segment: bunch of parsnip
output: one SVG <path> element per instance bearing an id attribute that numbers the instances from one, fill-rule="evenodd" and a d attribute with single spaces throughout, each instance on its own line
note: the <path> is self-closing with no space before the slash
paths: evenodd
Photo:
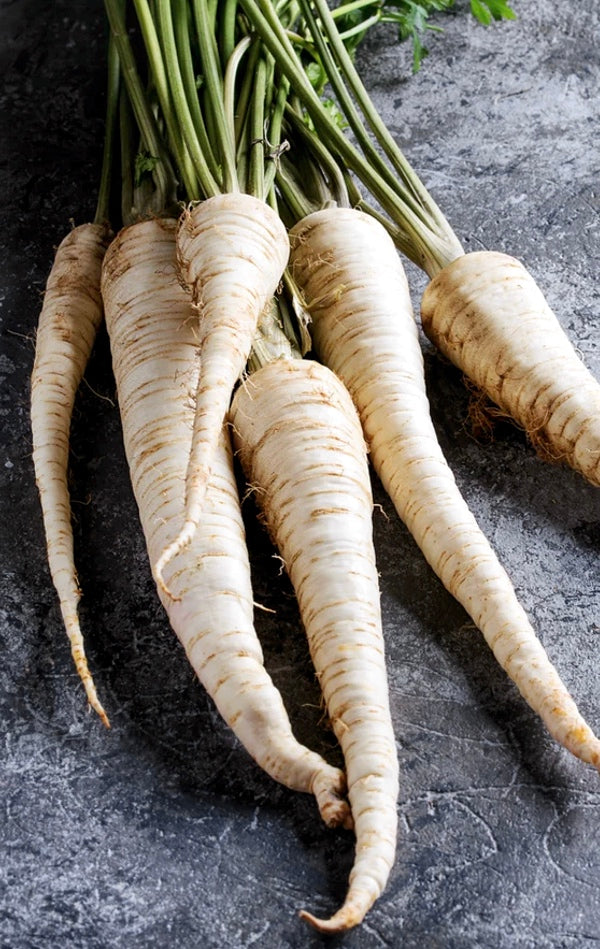
<path id="1" fill-rule="evenodd" d="M 91 704 L 108 724 L 88 670 L 77 615 L 78 598 L 66 474 L 72 404 L 104 312 L 109 335 L 126 453 L 158 594 L 194 669 L 227 723 L 262 768 L 289 788 L 313 793 L 325 823 L 355 828 L 356 856 L 344 905 L 328 920 L 302 914 L 320 930 L 334 932 L 357 925 L 385 887 L 395 855 L 398 764 L 388 697 L 377 572 L 372 536 L 372 500 L 368 458 L 432 568 L 473 619 L 500 663 L 555 738 L 578 757 L 600 769 L 600 743 L 582 717 L 532 629 L 506 574 L 462 497 L 436 438 L 429 411 L 417 328 L 398 249 L 423 268 L 431 278 L 421 305 L 424 330 L 506 412 L 512 414 L 551 455 L 563 457 L 595 484 L 600 483 L 600 388 L 585 370 L 525 269 L 514 259 L 493 253 L 467 254 L 391 137 L 366 94 L 325 0 L 295 2 L 179 0 L 104 0 L 111 30 L 105 160 L 96 221 L 72 231 L 58 249 L 40 319 L 31 392 L 34 459 L 47 536 L 48 555 L 76 665 Z M 344 754 L 344 774 L 295 740 L 282 699 L 264 668 L 254 624 L 250 570 L 234 470 L 235 452 L 293 584 L 331 724 Z M 119 213 L 110 181 L 122 183 Z M 336 104 L 322 98 L 327 79 Z"/>

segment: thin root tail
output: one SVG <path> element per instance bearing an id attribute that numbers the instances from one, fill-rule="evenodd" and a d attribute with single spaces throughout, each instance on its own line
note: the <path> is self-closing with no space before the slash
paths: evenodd
<path id="1" fill-rule="evenodd" d="M 92 702 L 88 694 L 88 701 L 90 706 L 98 715 L 103 724 L 107 729 L 111 729 L 110 721 L 103 707 L 97 698 Z"/>
<path id="2" fill-rule="evenodd" d="M 321 816 L 326 826 L 332 828 L 342 826 L 347 829 L 353 829 L 353 821 L 349 803 L 346 798 L 347 788 L 345 774 L 338 769 L 328 768 L 325 773 L 318 773 L 313 782 L 312 791 L 315 796 Z"/>
<path id="3" fill-rule="evenodd" d="M 109 719 L 101 703 L 98 698 L 91 676 L 88 680 L 83 681 L 84 686 L 88 703 L 91 709 L 97 713 L 104 726 L 109 729 L 111 728 Z"/>
<path id="4" fill-rule="evenodd" d="M 156 583 L 163 594 L 168 597 L 171 601 L 176 602 L 182 599 L 178 596 L 174 595 L 168 586 L 164 578 L 164 571 L 171 561 L 188 546 L 192 539 L 197 528 L 197 524 L 194 521 L 188 520 L 184 524 L 181 530 L 177 536 L 163 551 L 157 561 L 154 568 L 154 575 Z"/>
<path id="5" fill-rule="evenodd" d="M 375 901 L 378 894 L 374 889 L 368 886 L 356 885 L 356 881 L 350 888 L 343 904 L 330 918 L 326 919 L 319 918 L 304 910 L 300 911 L 300 916 L 320 932 L 332 934 L 346 931 L 360 924 Z"/>
<path id="6" fill-rule="evenodd" d="M 89 707 L 96 712 L 105 727 L 110 728 L 110 723 L 107 715 L 98 697 L 93 678 L 88 666 L 78 621 L 76 617 L 70 621 L 65 621 L 71 646 L 71 653 L 77 673 L 84 688 Z"/>
<path id="7" fill-rule="evenodd" d="M 361 923 L 367 910 L 363 912 L 357 907 L 349 905 L 344 905 L 330 919 L 324 919 L 316 917 L 312 914 L 304 910 L 300 911 L 299 916 L 320 932 L 328 934 L 333 934 L 346 931 Z"/>

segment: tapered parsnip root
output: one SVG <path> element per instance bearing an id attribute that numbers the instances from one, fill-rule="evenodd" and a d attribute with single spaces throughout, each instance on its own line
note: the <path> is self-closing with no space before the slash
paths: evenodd
<path id="1" fill-rule="evenodd" d="M 109 237 L 106 227 L 89 223 L 73 229 L 59 244 L 47 283 L 37 331 L 35 358 L 31 383 L 31 418 L 34 468 L 39 492 L 46 538 L 48 562 L 53 582 L 59 597 L 61 611 L 76 669 L 83 684 L 89 704 L 108 728 L 109 721 L 97 695 L 87 662 L 78 614 L 78 606 L 81 594 L 75 569 L 68 477 L 70 427 L 75 396 L 87 364 L 102 316 L 102 304 L 100 290 L 100 270 Z"/>
<path id="2" fill-rule="evenodd" d="M 253 626 L 253 603 L 249 564 L 229 441 L 221 427 L 214 454 L 201 523 L 180 557 L 166 566 L 165 579 L 174 598 L 157 589 L 171 624 L 200 680 L 214 700 L 219 711 L 257 763 L 274 778 L 288 787 L 314 794 L 324 820 L 332 826 L 348 821 L 344 775 L 295 740 L 279 693 L 264 668 L 261 648 Z M 194 421 L 194 395 L 200 378 L 196 336 L 189 297 L 176 280 L 175 222 L 167 219 L 142 222 L 122 231 L 111 245 L 104 264 L 102 285 L 128 464 L 151 563 L 177 535 L 185 518 L 183 490 Z"/>
<path id="3" fill-rule="evenodd" d="M 373 465 L 398 512 L 439 578 L 475 621 L 498 660 L 532 708 L 540 715 L 553 736 L 578 757 L 600 769 L 600 742 L 586 724 L 538 640 L 506 574 L 461 495 L 439 445 L 431 419 L 425 388 L 423 362 L 405 274 L 395 249 L 385 230 L 372 218 L 355 210 L 332 209 L 309 215 L 291 231 L 291 268 L 311 317 L 311 332 L 316 353 L 345 382 L 359 411 Z"/>
<path id="4" fill-rule="evenodd" d="M 600 485 L 600 385 L 583 364 L 533 278 L 518 260 L 500 253 L 482 251 L 461 256 L 441 271 L 426 288 L 421 305 L 423 329 L 434 344 L 503 410 L 521 425 L 544 457 L 566 462 L 595 485 Z"/>
<path id="5" fill-rule="evenodd" d="M 160 555 L 156 564 L 155 573 L 164 590 L 163 568 L 189 541 L 199 522 L 204 496 L 221 427 L 230 403 L 233 387 L 245 368 L 260 315 L 277 289 L 289 257 L 289 244 L 285 228 L 273 210 L 263 202 L 249 195 L 236 193 L 213 197 L 186 210 L 181 218 L 177 236 L 179 263 L 183 280 L 190 287 L 197 318 L 197 340 L 202 368 L 197 391 L 193 438 L 186 476 L 186 517 L 180 533 Z"/>
<path id="6" fill-rule="evenodd" d="M 338 931 L 358 924 L 385 886 L 395 855 L 397 819 L 398 766 L 389 706 L 376 565 L 372 540 L 372 498 L 364 441 L 356 411 L 345 388 L 327 368 L 308 360 L 277 360 L 254 372 L 236 392 L 230 413 L 235 446 L 249 482 L 259 487 L 257 495 L 269 530 L 285 564 L 296 593 L 313 660 L 333 729 L 344 753 L 350 802 L 356 837 L 356 857 L 344 906 L 329 920 L 319 920 L 307 913 L 305 917 L 322 931 Z"/>

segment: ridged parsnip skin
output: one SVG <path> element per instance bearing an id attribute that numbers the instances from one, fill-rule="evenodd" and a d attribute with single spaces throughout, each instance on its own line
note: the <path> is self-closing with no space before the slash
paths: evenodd
<path id="1" fill-rule="evenodd" d="M 600 485 L 600 385 L 583 364 L 535 281 L 520 261 L 502 253 L 483 251 L 467 254 L 448 265 L 428 284 L 422 299 L 421 312 L 424 331 L 445 356 L 456 365 L 495 403 L 522 426 L 544 458 L 568 463 L 594 485 Z"/>
<path id="2" fill-rule="evenodd" d="M 347 929 L 360 922 L 386 884 L 395 853 L 397 823 L 398 765 L 389 705 L 377 575 L 372 538 L 372 500 L 367 459 L 360 424 L 349 395 L 334 374 L 316 362 L 292 359 L 274 361 L 250 375 L 235 395 L 230 413 L 235 445 L 249 483 L 255 489 L 269 529 L 295 589 L 312 657 L 334 731 L 343 751 L 356 838 L 356 853 L 345 904 L 327 921 L 303 914 L 314 926 L 329 933 Z"/>
<path id="3" fill-rule="evenodd" d="M 78 606 L 81 594 L 75 569 L 68 477 L 70 427 L 75 396 L 84 373 L 103 314 L 100 287 L 101 264 L 109 239 L 107 227 L 90 223 L 75 227 L 59 244 L 47 283 L 37 330 L 35 358 L 31 382 L 31 418 L 34 467 L 42 510 L 50 572 L 59 598 L 61 611 L 76 669 L 84 686 L 88 702 L 107 727 L 110 723 L 97 695 L 87 662 L 78 614 Z"/>
<path id="4" fill-rule="evenodd" d="M 285 228 L 274 211 L 262 201 L 248 195 L 236 193 L 215 196 L 186 210 L 181 217 L 177 235 L 178 256 L 182 278 L 190 288 L 197 317 L 197 335 L 203 369 L 197 390 L 193 440 L 186 476 L 186 520 L 181 533 L 161 555 L 156 566 L 156 575 L 162 584 L 164 566 L 187 542 L 199 523 L 205 491 L 220 430 L 229 406 L 234 385 L 244 370 L 260 316 L 277 289 L 289 257 L 289 244 Z"/>
<path id="5" fill-rule="evenodd" d="M 423 360 L 404 270 L 390 237 L 374 219 L 355 210 L 333 209 L 311 214 L 290 231 L 292 270 L 312 319 L 310 327 L 316 354 L 344 381 L 359 411 L 372 464 L 401 517 L 438 577 L 472 617 L 500 663 L 555 738 L 578 757 L 600 769 L 600 742 L 586 724 L 535 634 L 508 577 L 460 493 L 437 440 L 425 388 Z"/>
<path id="6" fill-rule="evenodd" d="M 220 427 L 201 523 L 182 555 L 168 565 L 164 576 L 176 599 L 157 589 L 172 626 L 200 680 L 214 700 L 220 713 L 258 764 L 275 779 L 293 789 L 314 793 L 325 822 L 335 826 L 348 818 L 344 775 L 294 739 L 281 696 L 264 668 L 261 648 L 253 624 L 253 603 L 248 556 L 229 439 Z M 142 222 L 120 232 L 108 251 L 103 270 L 102 286 L 128 465 L 151 563 L 177 534 L 184 520 L 184 486 L 194 418 L 194 399 L 200 368 L 190 297 L 176 281 L 175 222 L 168 219 Z"/>

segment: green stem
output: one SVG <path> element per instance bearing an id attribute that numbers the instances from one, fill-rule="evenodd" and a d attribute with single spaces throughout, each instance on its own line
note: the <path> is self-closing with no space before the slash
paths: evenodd
<path id="1" fill-rule="evenodd" d="M 269 131 L 268 152 L 267 157 L 269 161 L 265 174 L 265 188 L 267 193 L 271 192 L 275 179 L 282 149 L 281 139 L 285 110 L 290 88 L 288 80 L 284 77 L 279 76 L 275 100 L 272 111 Z M 287 148 L 287 143 L 283 146 Z"/>
<path id="2" fill-rule="evenodd" d="M 221 0 L 220 38 L 221 58 L 224 70 L 236 46 L 236 24 L 238 0 Z"/>
<path id="3" fill-rule="evenodd" d="M 334 19 L 338 19 L 350 13 L 365 7 L 373 7 L 375 4 L 375 0 L 353 0 L 353 2 L 343 3 L 331 11 Z M 376 5 L 381 9 L 381 1 Z"/>
<path id="4" fill-rule="evenodd" d="M 345 41 L 357 35 L 366 33 L 368 30 L 381 21 L 381 15 L 378 13 L 366 19 L 353 27 L 339 33 L 340 38 Z"/>
<path id="5" fill-rule="evenodd" d="M 146 98 L 129 40 L 124 16 L 120 6 L 120 0 L 104 0 L 105 7 L 113 38 L 118 52 L 122 75 L 126 86 L 132 110 L 145 148 L 155 161 L 153 172 L 159 203 L 165 208 L 170 207 L 175 198 L 176 188 L 176 179 L 167 150 L 164 146 L 154 117 Z"/>
<path id="6" fill-rule="evenodd" d="M 305 17 L 318 52 L 319 58 L 343 112 L 367 160 L 392 190 L 397 191 L 400 197 L 417 217 L 423 220 L 422 203 L 398 183 L 396 172 L 384 163 L 366 131 L 361 117 L 355 106 L 348 87 L 350 83 L 347 74 L 339 69 L 341 56 L 339 47 L 346 53 L 344 45 L 339 39 L 334 21 L 330 18 L 326 22 L 326 31 L 325 35 L 313 14 L 310 3 L 301 1 Z M 322 15 L 321 4 L 316 0 L 320 15 Z M 343 62 L 344 71 L 348 64 Z M 334 58 L 333 51 L 337 57 L 337 63 Z"/>
<path id="7" fill-rule="evenodd" d="M 300 7 L 297 0 L 276 0 L 275 5 L 275 10 L 281 23 L 286 30 L 290 28 L 297 20 L 300 15 Z"/>
<path id="8" fill-rule="evenodd" d="M 135 168 L 135 150 L 133 138 L 134 119 L 130 103 L 123 87 L 119 99 L 119 113 L 121 189 L 121 216 L 124 227 L 134 222 L 134 190 Z"/>
<path id="9" fill-rule="evenodd" d="M 229 127 L 229 133 L 235 142 L 238 168 L 238 177 L 240 182 L 244 179 L 239 170 L 240 132 L 246 117 L 246 109 L 241 114 L 239 100 L 236 104 L 236 88 L 240 63 L 247 52 L 252 43 L 251 37 L 245 35 L 236 46 L 228 59 L 225 71 L 223 91 L 223 97 L 226 117 Z M 252 80 L 254 79 L 255 65 L 251 70 Z M 238 125 L 241 119 L 242 126 Z M 246 76 L 250 70 L 246 70 Z"/>
<path id="10" fill-rule="evenodd" d="M 107 64 L 107 82 L 105 128 L 101 174 L 94 220 L 94 224 L 108 225 L 111 216 L 110 211 L 110 200 L 112 176 L 113 156 L 119 111 L 120 67 L 117 49 L 112 33 L 109 38 Z"/>
<path id="11" fill-rule="evenodd" d="M 221 187 L 220 170 L 209 139 L 200 106 L 193 61 L 190 32 L 191 24 L 191 13 L 188 0 L 175 0 L 175 10 L 173 18 L 177 52 L 185 96 L 191 115 L 193 125 L 201 153 L 215 182 Z"/>
<path id="12" fill-rule="evenodd" d="M 327 61 L 321 57 L 331 83 L 336 85 L 336 92 L 343 110 L 364 151 L 386 177 L 394 183 L 398 174 L 406 190 L 398 188 L 400 196 L 430 228 L 432 219 L 440 233 L 451 233 L 450 227 L 402 153 L 373 104 L 336 27 L 335 22 L 325 0 L 311 0 L 320 18 L 321 30 L 312 16 L 310 0 L 300 0 L 314 39 L 319 45 L 319 50 L 327 53 Z M 359 105 L 370 129 L 392 165 L 392 170 L 388 170 L 367 138 L 359 116 L 346 89 L 351 92 Z M 338 94 L 340 73 L 343 77 L 343 95 Z M 334 56 L 329 55 L 330 48 Z"/>
<path id="13" fill-rule="evenodd" d="M 220 190 L 218 185 L 211 173 L 199 143 L 187 98 L 180 68 L 171 11 L 173 5 L 176 13 L 182 14 L 181 3 L 176 0 L 174 4 L 167 0 L 157 0 L 158 16 L 158 23 L 164 56 L 164 74 L 168 89 L 169 100 L 172 105 L 171 124 L 175 118 L 194 169 L 193 179 L 189 169 L 185 177 L 185 184 L 188 200 L 198 200 L 201 196 L 206 198 L 218 194 Z"/>
<path id="14" fill-rule="evenodd" d="M 302 140 L 306 154 L 312 156 L 314 162 L 318 165 L 320 170 L 328 180 L 329 197 L 334 200 L 339 206 L 350 207 L 350 200 L 344 175 L 331 153 L 320 139 L 312 133 L 299 114 L 289 105 L 285 112 L 287 118 L 293 126 L 295 132 Z"/>
<path id="15" fill-rule="evenodd" d="M 206 5 L 207 11 L 207 24 L 213 37 L 216 36 L 216 24 L 219 5 L 223 0 L 208 0 Z"/>
<path id="16" fill-rule="evenodd" d="M 223 85 L 214 33 L 214 18 L 209 7 L 208 0 L 192 0 L 196 24 L 196 31 L 205 80 L 205 99 L 210 109 L 219 146 L 223 170 L 223 190 L 228 193 L 240 191 L 235 164 L 235 142 L 232 138 L 229 125 L 226 119 L 223 98 Z"/>
<path id="17" fill-rule="evenodd" d="M 191 194 L 197 189 L 195 173 L 172 108 L 169 86 L 161 48 L 148 0 L 133 0 L 145 45 L 146 53 L 166 127 L 171 152 L 174 157 L 186 191 Z M 160 17 L 161 9 L 168 0 L 157 0 Z"/>
<path id="18" fill-rule="evenodd" d="M 286 225 L 290 227 L 297 221 L 301 220 L 309 214 L 319 209 L 318 206 L 313 204 L 307 197 L 303 189 L 299 184 L 293 175 L 291 169 L 287 168 L 282 164 L 277 170 L 276 177 L 277 187 L 281 194 L 283 200 L 294 220 L 286 221 Z"/>
<path id="19" fill-rule="evenodd" d="M 265 196 L 264 158 L 265 154 L 265 100 L 267 77 L 267 64 L 262 56 L 257 65 L 254 77 L 254 93 L 252 99 L 248 145 L 250 152 L 248 183 L 248 192 L 262 200 Z"/>
<path id="20" fill-rule="evenodd" d="M 437 221 L 425 224 L 421 218 L 376 170 L 331 120 L 321 100 L 311 85 L 298 60 L 286 34 L 278 21 L 268 0 L 241 0 L 241 5 L 281 70 L 288 78 L 296 94 L 310 115 L 317 131 L 337 158 L 355 173 L 398 226 L 397 247 L 431 276 L 464 252 L 450 228 L 441 236 Z"/>
<path id="21" fill-rule="evenodd" d="M 252 94 L 253 80 L 256 65 L 261 54 L 261 46 L 260 42 L 252 40 L 252 37 L 248 37 L 252 44 L 251 48 L 248 55 L 247 65 L 242 77 L 241 86 L 237 101 L 237 106 L 235 120 L 235 137 L 236 143 L 239 143 L 243 133 L 242 132 L 246 119 Z"/>

